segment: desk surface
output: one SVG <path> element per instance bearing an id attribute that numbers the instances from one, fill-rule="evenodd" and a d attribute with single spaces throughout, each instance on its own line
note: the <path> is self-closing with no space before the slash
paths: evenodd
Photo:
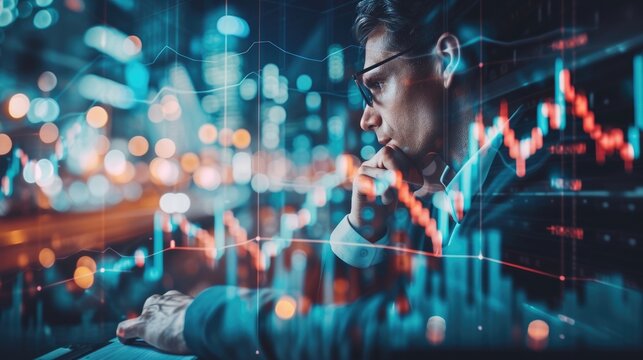
<path id="1" fill-rule="evenodd" d="M 74 346 L 59 348 L 44 355 L 36 359 L 39 360 L 52 360 L 56 359 L 60 360 L 67 359 L 95 360 L 124 359 L 134 358 L 144 360 L 187 360 L 196 359 L 196 357 L 189 355 L 176 355 L 161 352 L 150 346 L 144 343 L 135 343 L 132 345 L 124 345 L 116 338 L 110 340 L 107 344 L 92 346 Z"/>

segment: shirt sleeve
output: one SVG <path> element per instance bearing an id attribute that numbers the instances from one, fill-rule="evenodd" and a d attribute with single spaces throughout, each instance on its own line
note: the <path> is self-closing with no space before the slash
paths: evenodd
<path id="1" fill-rule="evenodd" d="M 388 231 L 383 237 L 374 243 L 370 242 L 359 234 L 348 220 L 348 215 L 346 215 L 335 228 L 330 237 L 330 245 L 332 250 L 336 256 L 349 265 L 360 268 L 366 268 L 379 263 L 383 260 L 385 249 L 380 246 L 384 245 L 388 245 L 389 239 Z"/>
<path id="2" fill-rule="evenodd" d="M 418 339 L 413 343 L 392 341 L 389 333 L 382 330 L 382 318 L 378 314 L 388 314 L 395 298 L 392 292 L 380 292 L 360 299 L 353 303 L 342 305 L 314 305 L 306 312 L 298 308 L 291 318 L 283 319 L 278 316 L 275 309 L 277 302 L 289 293 L 272 289 L 247 289 L 231 286 L 215 286 L 202 291 L 187 308 L 183 334 L 188 347 L 197 357 L 205 359 L 327 359 L 350 358 L 366 359 L 382 357 L 394 358 L 392 351 L 406 350 L 399 345 L 418 347 L 428 344 L 424 336 L 412 336 L 424 333 L 425 324 L 416 320 L 413 316 L 400 317 L 395 314 L 395 321 L 402 322 L 396 334 L 405 339 Z M 361 334 L 360 340 L 355 339 L 355 334 Z"/>

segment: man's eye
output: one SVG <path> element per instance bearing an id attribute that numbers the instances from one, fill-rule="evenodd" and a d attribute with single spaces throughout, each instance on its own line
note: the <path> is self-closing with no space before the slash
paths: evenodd
<path id="1" fill-rule="evenodd" d="M 381 90 L 384 84 L 382 81 L 376 80 L 369 80 L 366 84 L 366 86 L 370 89 L 368 90 L 374 91 Z"/>

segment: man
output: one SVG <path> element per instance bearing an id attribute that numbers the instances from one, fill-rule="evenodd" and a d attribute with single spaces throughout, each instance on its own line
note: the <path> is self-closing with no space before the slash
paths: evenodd
<path id="1" fill-rule="evenodd" d="M 476 186 L 485 182 L 501 140 L 498 135 L 468 160 L 468 127 L 472 117 L 462 116 L 454 120 L 448 116 L 448 94 L 457 72 L 461 54 L 458 38 L 448 32 L 436 31 L 441 27 L 433 25 L 441 17 L 440 10 L 426 1 L 392 0 L 363 0 L 357 5 L 356 33 L 365 50 L 365 68 L 354 76 L 366 103 L 360 124 L 363 131 L 373 131 L 383 147 L 375 156 L 361 165 L 353 184 L 351 210 L 331 235 L 331 246 L 335 254 L 350 265 L 363 268 L 379 263 L 385 255 L 380 247 L 389 243 L 393 228 L 400 225 L 389 222 L 391 212 L 401 206 L 393 177 L 398 176 L 419 197 L 424 196 L 423 205 L 437 204 L 431 216 L 447 215 L 452 223 L 465 221 L 468 216 L 456 213 L 464 175 Z M 268 290 L 256 291 L 231 287 L 211 287 L 194 299 L 174 291 L 152 296 L 145 302 L 141 316 L 120 323 L 116 333 L 122 339 L 140 337 L 152 345 L 167 351 L 179 353 L 195 353 L 202 357 L 249 358 L 255 353 L 270 357 L 314 358 L 367 357 L 376 351 L 383 357 L 382 348 L 390 350 L 378 329 L 378 315 L 390 298 L 390 294 L 382 292 L 345 306 L 314 306 L 306 315 L 298 314 L 287 322 L 277 318 L 273 311 L 275 302 L 281 294 Z M 430 239 L 433 251 L 437 253 L 454 235 L 445 234 Z M 413 247 L 424 248 L 418 242 L 424 241 L 425 235 L 411 237 Z M 437 201 L 432 195 L 437 192 L 441 194 Z"/>

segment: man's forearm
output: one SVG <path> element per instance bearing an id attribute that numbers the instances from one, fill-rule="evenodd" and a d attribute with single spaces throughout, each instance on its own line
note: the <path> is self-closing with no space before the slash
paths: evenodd
<path id="1" fill-rule="evenodd" d="M 187 310 L 184 334 L 187 344 L 191 351 L 203 358 L 253 358 L 258 350 L 262 358 L 307 358 L 311 359 L 352 358 L 355 354 L 361 357 L 383 349 L 386 343 L 383 339 L 378 339 L 378 315 L 387 309 L 387 296 L 383 294 L 343 306 L 328 305 L 322 306 L 313 306 L 307 314 L 302 314 L 298 308 L 295 315 L 288 320 L 280 319 L 275 313 L 275 304 L 283 294 L 273 290 L 252 290 L 226 286 L 216 286 L 206 290 L 199 295 Z"/>

